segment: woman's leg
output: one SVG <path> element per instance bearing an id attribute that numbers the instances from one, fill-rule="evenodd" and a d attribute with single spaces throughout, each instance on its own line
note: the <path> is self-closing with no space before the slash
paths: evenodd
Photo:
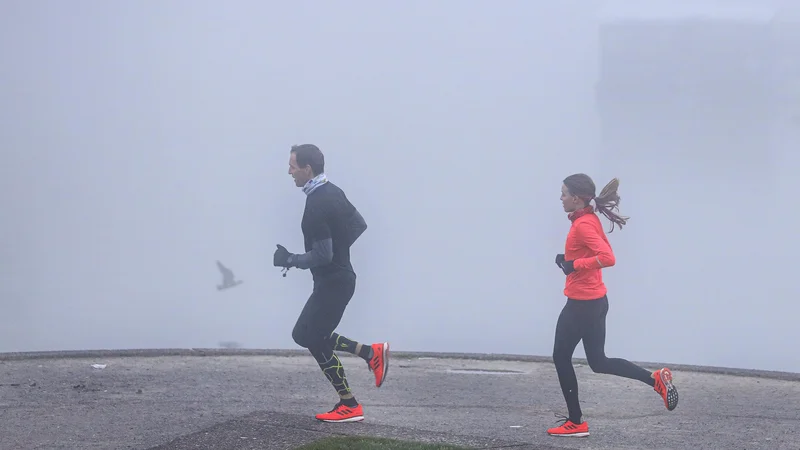
<path id="1" fill-rule="evenodd" d="M 578 397 L 578 387 L 577 380 L 572 363 L 572 357 L 575 349 L 582 337 L 582 328 L 578 307 L 582 305 L 575 304 L 576 300 L 568 300 L 557 321 L 553 354 L 553 359 L 562 391 L 568 408 L 569 420 L 575 424 L 580 424 L 583 419 Z"/>
<path id="2" fill-rule="evenodd" d="M 604 349 L 606 333 L 606 318 L 608 310 L 608 301 L 607 296 L 597 300 L 589 301 L 591 308 L 587 308 L 587 314 L 586 329 L 583 338 L 583 344 L 589 366 L 596 373 L 610 374 L 631 379 L 635 379 L 647 384 L 652 387 L 655 385 L 655 380 L 650 372 L 624 359 L 618 358 L 608 358 L 605 354 Z"/>
<path id="3" fill-rule="evenodd" d="M 592 324 L 588 326 L 583 338 L 584 346 L 589 366 L 594 372 L 610 374 L 641 381 L 650 386 L 661 396 L 667 409 L 671 411 L 677 407 L 678 401 L 678 392 L 672 382 L 672 374 L 669 368 L 662 368 L 652 373 L 624 359 L 616 358 L 607 358 L 604 351 L 605 337 L 605 325 L 608 308 L 608 299 L 604 297 L 596 301 L 598 307 L 595 311 L 591 311 L 591 318 Z"/>

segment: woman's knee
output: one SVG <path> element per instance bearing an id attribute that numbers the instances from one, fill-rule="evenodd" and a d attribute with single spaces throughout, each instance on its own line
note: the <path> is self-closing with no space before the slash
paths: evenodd
<path id="1" fill-rule="evenodd" d="M 572 351 L 566 348 L 562 348 L 558 346 L 555 346 L 552 355 L 554 364 L 558 366 L 565 364 L 571 364 L 572 358 Z"/>
<path id="2" fill-rule="evenodd" d="M 587 354 L 587 362 L 591 370 L 596 373 L 608 373 L 609 359 L 603 354 L 599 355 L 591 354 Z"/>

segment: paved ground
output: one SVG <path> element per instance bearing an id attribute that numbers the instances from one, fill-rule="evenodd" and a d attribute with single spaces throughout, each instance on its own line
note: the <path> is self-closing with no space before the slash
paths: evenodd
<path id="1" fill-rule="evenodd" d="M 322 424 L 312 419 L 314 413 L 331 408 L 336 396 L 310 356 L 185 356 L 195 354 L 189 351 L 170 356 L 104 356 L 99 352 L 95 358 L 55 357 L 29 359 L 30 355 L 0 355 L 0 449 L 287 449 L 333 434 L 362 434 L 461 444 L 481 448 L 547 449 L 739 449 L 800 450 L 800 374 L 779 374 L 773 378 L 674 370 L 681 398 L 678 409 L 669 413 L 652 389 L 638 382 L 593 373 L 584 366 L 577 367 L 583 405 L 593 435 L 585 439 L 550 438 L 543 431 L 565 410 L 552 363 L 482 359 L 434 359 L 395 355 L 386 385 L 377 390 L 363 360 L 342 358 L 358 399 L 365 405 L 366 421 L 359 424 Z M 94 363 L 107 364 L 102 370 L 90 367 Z M 496 372 L 490 374 L 470 372 L 484 370 Z"/>

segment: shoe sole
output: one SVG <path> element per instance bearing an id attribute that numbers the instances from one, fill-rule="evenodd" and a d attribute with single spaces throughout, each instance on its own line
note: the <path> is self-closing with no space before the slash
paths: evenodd
<path id="1" fill-rule="evenodd" d="M 377 384 L 376 382 L 376 387 L 381 387 L 385 381 L 388 374 L 389 366 L 389 360 L 390 354 L 389 345 L 388 341 L 383 343 L 384 349 L 383 347 L 382 368 L 382 374 L 381 378 Z"/>
<path id="2" fill-rule="evenodd" d="M 359 422 L 364 420 L 364 416 L 355 416 L 357 417 L 353 417 L 344 419 L 338 419 L 334 420 L 328 419 L 317 419 L 317 420 L 328 423 L 346 423 Z"/>
<path id="3" fill-rule="evenodd" d="M 555 434 L 547 433 L 551 436 L 560 437 L 587 437 L 589 436 L 589 432 L 582 432 L 580 433 L 560 434 Z"/>
<path id="4" fill-rule="evenodd" d="M 659 371 L 660 380 L 667 390 L 666 393 L 665 406 L 669 411 L 673 411 L 677 407 L 679 398 L 677 389 L 674 386 L 672 382 L 672 373 L 667 367 Z"/>

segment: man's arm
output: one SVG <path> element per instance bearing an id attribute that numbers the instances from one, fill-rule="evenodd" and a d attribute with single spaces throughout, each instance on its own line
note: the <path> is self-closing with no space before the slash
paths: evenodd
<path id="1" fill-rule="evenodd" d="M 615 266 L 615 257 L 612 250 L 592 224 L 588 223 L 580 223 L 576 229 L 576 235 L 592 252 L 594 256 L 583 258 L 579 258 L 572 262 L 575 271 L 590 269 L 601 269 L 607 267 Z"/>
<path id="2" fill-rule="evenodd" d="M 312 242 L 312 247 L 310 251 L 303 254 L 293 254 L 289 256 L 288 264 L 293 267 L 304 269 L 309 269 L 325 265 L 331 263 L 333 256 L 333 247 L 331 231 L 327 223 L 323 214 L 318 210 L 311 210 L 308 219 L 310 226 L 310 238 Z"/>
<path id="3" fill-rule="evenodd" d="M 357 209 L 355 209 L 353 215 L 348 223 L 349 245 L 353 245 L 356 240 L 366 231 L 367 225 L 364 219 Z"/>
<path id="4" fill-rule="evenodd" d="M 302 269 L 309 269 L 329 264 L 333 258 L 333 246 L 331 237 L 326 239 L 318 240 L 313 242 L 311 251 L 303 254 L 291 254 L 288 261 L 290 267 L 296 267 Z"/>

